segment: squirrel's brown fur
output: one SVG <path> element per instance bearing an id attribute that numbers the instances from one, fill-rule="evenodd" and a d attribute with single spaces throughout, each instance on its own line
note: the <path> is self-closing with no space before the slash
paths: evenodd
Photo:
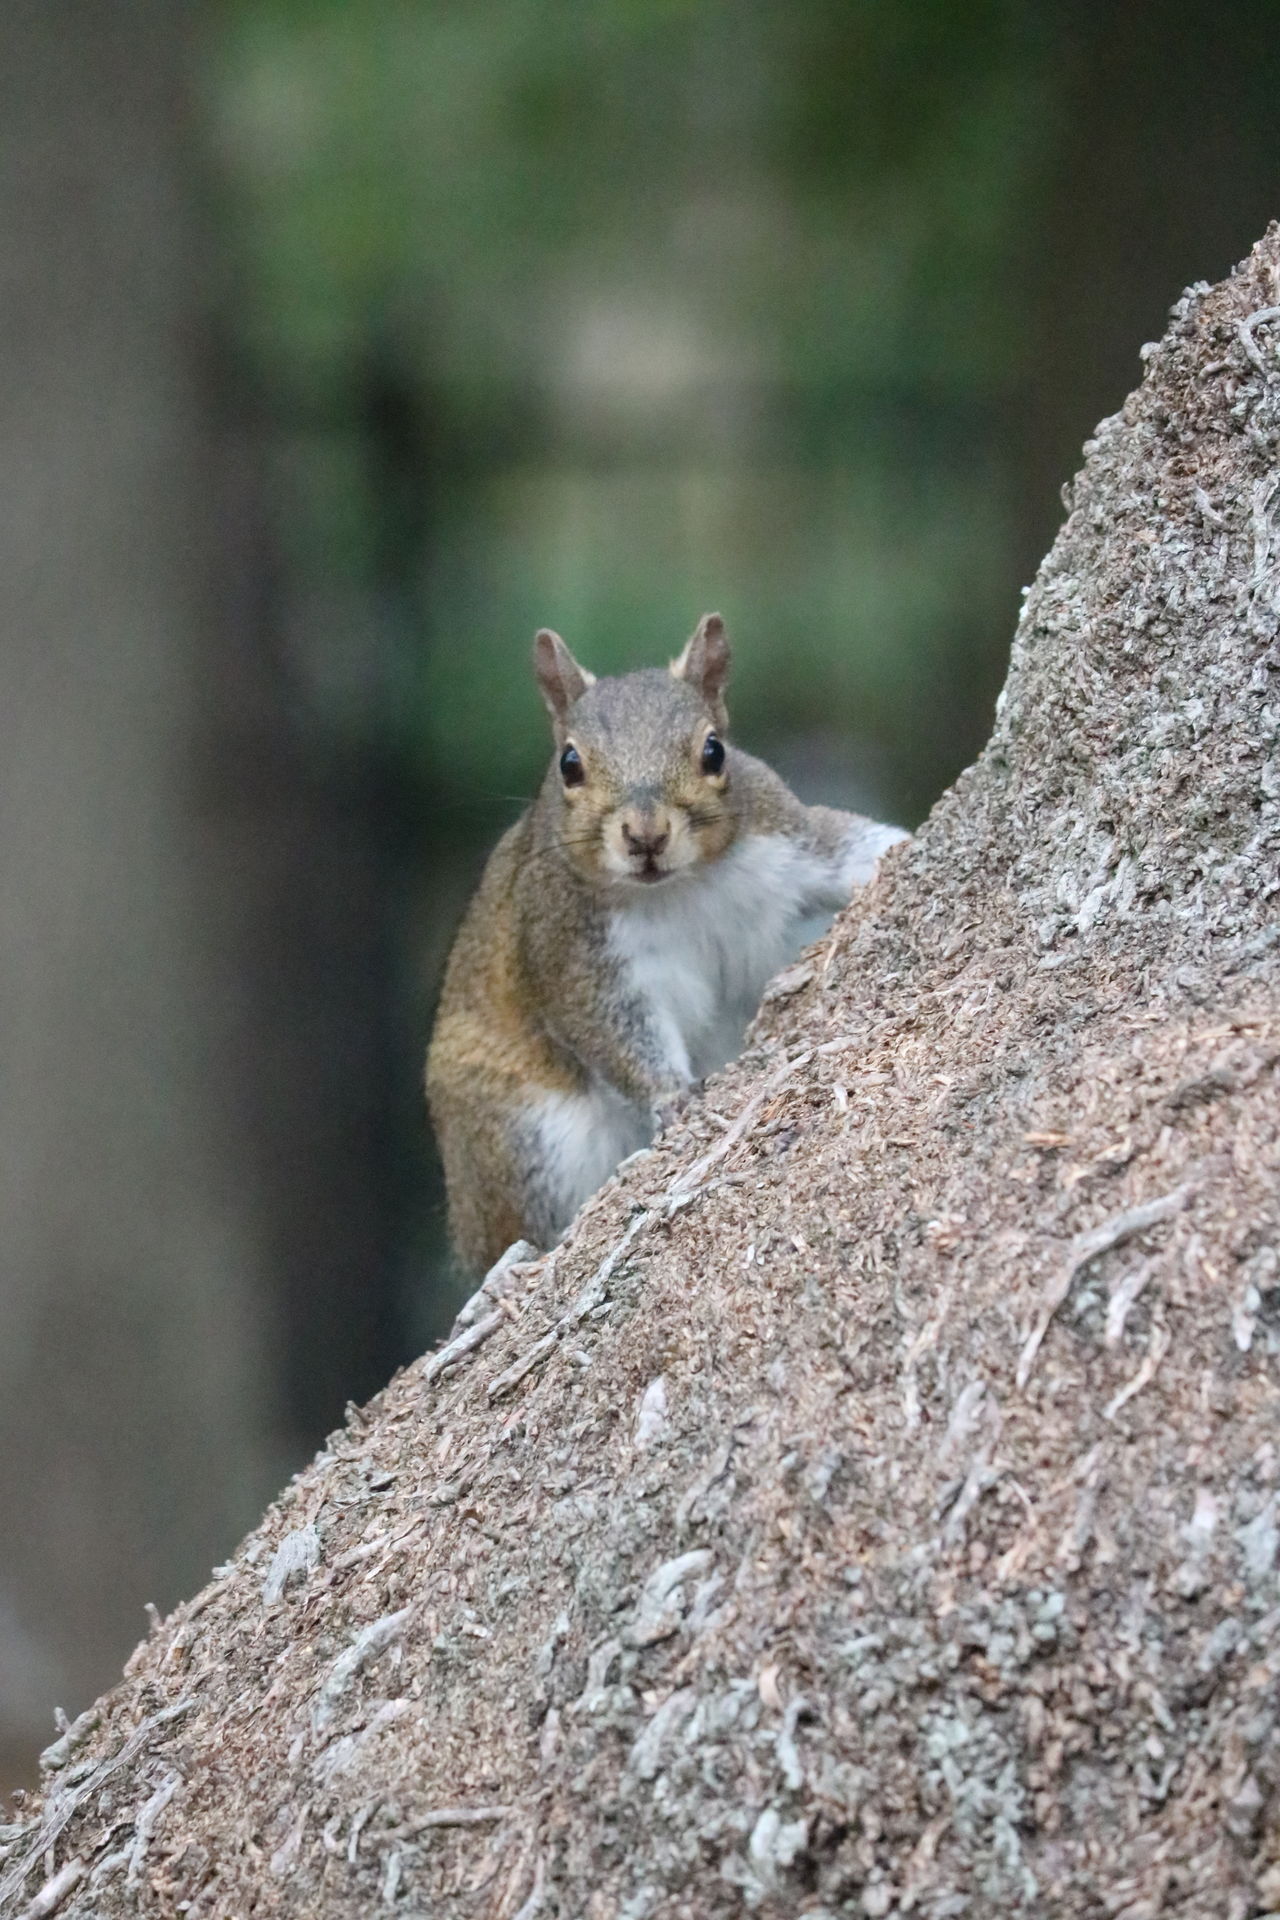
<path id="1" fill-rule="evenodd" d="M 720 617 L 708 615 L 671 671 L 651 669 L 597 682 L 581 669 L 555 634 L 538 634 L 534 665 L 555 732 L 556 754 L 533 804 L 495 847 L 452 949 L 427 1065 L 428 1098 L 445 1165 L 452 1239 L 465 1265 L 483 1269 L 516 1239 L 551 1245 L 580 1203 L 626 1153 L 642 1145 L 703 1074 L 729 1057 L 769 975 L 795 951 L 807 920 L 834 910 L 899 832 L 833 809 L 805 807 L 767 765 L 721 743 L 729 649 Z"/>

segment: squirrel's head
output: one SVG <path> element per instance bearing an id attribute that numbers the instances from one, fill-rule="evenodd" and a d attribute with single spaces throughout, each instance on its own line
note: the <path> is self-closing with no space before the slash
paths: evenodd
<path id="1" fill-rule="evenodd" d="M 669 670 L 651 669 L 599 680 L 580 666 L 556 633 L 540 630 L 534 646 L 535 674 L 553 725 L 556 754 L 544 792 L 554 811 L 561 846 L 577 871 L 599 885 L 646 886 L 668 880 L 722 854 L 734 838 L 735 818 L 729 797 L 730 762 L 723 739 L 727 724 L 724 693 L 731 655 L 721 616 L 708 613 Z"/>

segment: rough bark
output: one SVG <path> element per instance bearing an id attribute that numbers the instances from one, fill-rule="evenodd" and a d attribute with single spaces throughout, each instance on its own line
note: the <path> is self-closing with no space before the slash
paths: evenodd
<path id="1" fill-rule="evenodd" d="M 1246 1916 L 1280 1904 L 1280 1607 L 1278 978 L 1280 813 L 1280 228 L 1230 280 L 1185 296 L 1138 392 L 1097 431 L 1061 534 L 1026 603 L 992 744 L 820 950 L 779 988 L 744 1056 L 682 1127 L 608 1186 L 552 1260 L 521 1276 L 462 1346 L 409 1368 L 303 1472 L 212 1586 L 155 1630 L 93 1726 L 71 1735 L 31 1825 L 9 1836 L 0 1909 L 37 1897 L 70 1914 L 237 1913 L 642 1917 L 733 1914 Z"/>

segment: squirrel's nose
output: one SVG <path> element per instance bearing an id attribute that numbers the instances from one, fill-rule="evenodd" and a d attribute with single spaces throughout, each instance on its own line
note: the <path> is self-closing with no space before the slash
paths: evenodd
<path id="1" fill-rule="evenodd" d="M 664 850 L 670 837 L 669 828 L 661 825 L 651 818 L 642 818 L 634 825 L 624 819 L 621 824 L 623 841 L 628 853 L 653 859 Z"/>

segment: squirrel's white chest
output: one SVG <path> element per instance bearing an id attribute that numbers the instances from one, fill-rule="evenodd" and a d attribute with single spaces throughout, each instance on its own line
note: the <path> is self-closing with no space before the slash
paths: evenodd
<path id="1" fill-rule="evenodd" d="M 769 979 L 825 927 L 831 914 L 810 911 L 815 895 L 831 884 L 825 862 L 781 836 L 751 835 L 720 860 L 616 909 L 610 920 L 609 941 L 627 990 L 643 1003 L 678 1079 L 699 1080 L 733 1058 Z"/>

